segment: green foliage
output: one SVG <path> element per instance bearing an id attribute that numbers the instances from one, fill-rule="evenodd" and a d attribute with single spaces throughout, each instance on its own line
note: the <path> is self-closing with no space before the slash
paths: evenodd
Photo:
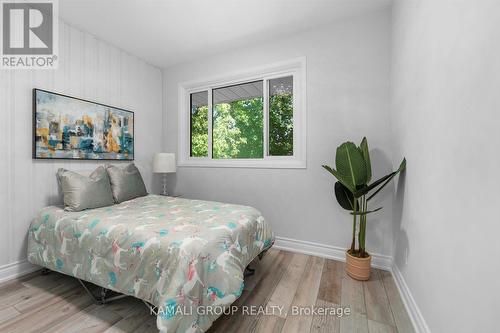
<path id="1" fill-rule="evenodd" d="M 283 93 L 270 96 L 269 101 L 269 153 L 273 156 L 289 156 L 293 155 L 293 97 L 292 93 Z"/>
<path id="2" fill-rule="evenodd" d="M 362 154 L 358 147 L 352 142 L 345 142 L 337 148 L 336 155 L 336 162 L 337 172 L 340 178 L 341 183 L 353 192 L 355 191 L 357 187 L 365 184 L 367 179 L 367 167 Z"/>
<path id="3" fill-rule="evenodd" d="M 222 103 L 214 105 L 213 110 L 213 158 L 263 158 L 263 98 L 254 98 L 252 99 L 234 101 L 229 103 Z"/>
<path id="4" fill-rule="evenodd" d="M 334 186 L 334 190 L 336 198 L 341 207 L 347 210 L 352 211 L 354 210 L 355 200 L 353 195 L 352 192 L 339 181 L 337 181 Z M 356 206 L 360 205 L 359 204 L 357 198 L 356 201 Z"/>
<path id="5" fill-rule="evenodd" d="M 368 143 L 366 137 L 364 137 L 361 142 L 359 148 L 365 162 L 366 168 L 366 177 L 367 177 L 366 181 L 367 183 L 371 181 L 372 175 L 371 166 L 371 162 L 369 152 Z"/>
<path id="6" fill-rule="evenodd" d="M 204 157 L 208 156 L 208 106 L 204 105 L 206 106 L 193 107 L 191 111 L 191 157 Z"/>
<path id="7" fill-rule="evenodd" d="M 213 158 L 221 159 L 228 158 L 262 158 L 264 154 L 263 147 L 263 97 L 233 101 L 229 103 L 220 103 L 213 106 L 212 152 Z M 291 93 L 274 95 L 270 97 L 269 130 L 269 151 L 271 156 L 286 156 L 293 155 L 293 97 Z M 191 109 L 191 157 L 208 157 L 208 106 L 201 106 Z"/>
<path id="8" fill-rule="evenodd" d="M 381 191 L 397 174 L 405 170 L 406 166 L 406 159 L 403 159 L 398 169 L 370 184 L 372 175 L 371 164 L 367 139 L 363 138 L 362 143 L 357 147 L 353 142 L 345 142 L 338 147 L 336 153 L 336 170 L 324 164 L 323 168 L 332 174 L 339 181 L 335 183 L 335 196 L 340 206 L 346 210 L 350 210 L 353 217 L 353 231 L 351 248 L 350 253 L 363 257 L 367 256 L 365 245 L 367 215 L 375 212 L 381 209 L 381 207 L 372 210 L 368 210 L 368 201 Z M 357 217 L 359 215 L 359 231 L 358 236 L 359 250 L 355 250 L 355 236 Z M 367 198 L 366 196 L 373 190 L 377 190 Z"/>
<path id="9" fill-rule="evenodd" d="M 406 169 L 406 160 L 404 157 L 398 169 L 370 184 L 358 189 L 354 192 L 354 196 L 358 198 L 366 194 L 370 191 L 374 189 L 378 187 L 378 189 L 375 193 L 371 194 L 367 200 L 369 200 L 372 198 L 384 188 L 396 175 Z M 381 184 L 382 184 L 379 188 L 378 186 Z"/>

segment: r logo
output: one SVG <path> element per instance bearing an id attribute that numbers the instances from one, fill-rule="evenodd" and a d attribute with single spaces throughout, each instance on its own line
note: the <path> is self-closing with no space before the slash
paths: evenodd
<path id="1" fill-rule="evenodd" d="M 53 3 L 24 2 L 9 3 L 3 2 L 3 54 L 6 55 L 35 54 L 39 55 L 44 54 L 53 54 Z"/>

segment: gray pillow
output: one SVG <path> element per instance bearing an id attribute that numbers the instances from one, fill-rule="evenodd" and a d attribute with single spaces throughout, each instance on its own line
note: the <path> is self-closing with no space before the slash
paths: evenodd
<path id="1" fill-rule="evenodd" d="M 60 168 L 57 173 L 57 176 L 61 186 L 65 208 L 65 210 L 72 211 L 76 211 L 113 205 L 114 203 L 109 180 L 108 175 L 104 167 L 100 166 L 88 176 L 88 177 L 75 172 Z"/>
<path id="2" fill-rule="evenodd" d="M 110 165 L 105 166 L 108 173 L 111 185 L 112 194 L 116 203 L 120 203 L 137 197 L 145 196 L 147 195 L 147 191 L 141 175 L 137 167 L 132 163 L 123 168 Z"/>

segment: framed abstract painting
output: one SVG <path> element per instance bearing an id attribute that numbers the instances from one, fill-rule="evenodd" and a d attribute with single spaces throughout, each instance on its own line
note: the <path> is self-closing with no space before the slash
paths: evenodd
<path id="1" fill-rule="evenodd" d="M 33 159 L 66 159 L 89 160 L 134 160 L 134 112 L 73 97 L 33 88 Z"/>

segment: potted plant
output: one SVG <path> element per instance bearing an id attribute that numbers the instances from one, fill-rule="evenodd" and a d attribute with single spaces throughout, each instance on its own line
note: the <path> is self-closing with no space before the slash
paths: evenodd
<path id="1" fill-rule="evenodd" d="M 371 183 L 372 174 L 370 157 L 367 139 L 364 137 L 359 146 L 351 142 L 346 142 L 342 144 L 337 148 L 335 161 L 336 169 L 324 164 L 322 167 L 332 174 L 337 180 L 334 186 L 334 192 L 339 205 L 343 208 L 350 211 L 353 218 L 353 230 L 351 247 L 346 252 L 346 268 L 348 275 L 357 280 L 368 280 L 370 276 L 371 257 L 365 248 L 367 214 L 376 212 L 383 207 L 369 210 L 368 204 L 373 197 L 377 194 L 399 173 L 405 169 L 407 160 L 403 159 L 398 169 L 383 177 Z M 358 222 L 359 216 L 358 248 L 356 248 L 356 233 Z"/>

